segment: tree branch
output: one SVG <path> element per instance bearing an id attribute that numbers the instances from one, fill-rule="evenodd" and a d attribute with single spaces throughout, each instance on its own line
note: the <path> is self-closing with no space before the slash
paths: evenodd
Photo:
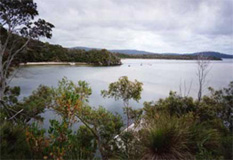
<path id="1" fill-rule="evenodd" d="M 10 120 L 14 118 L 25 109 L 22 109 L 19 111 L 14 115 L 7 120 Z"/>
<path id="2" fill-rule="evenodd" d="M 26 42 L 25 41 L 24 45 L 21 46 L 18 50 L 13 53 L 10 59 L 7 63 L 7 65 L 5 69 L 5 72 L 4 77 L 7 77 L 7 74 L 11 63 L 16 55 L 22 50 L 26 47 L 30 40 L 30 38 L 28 38 Z"/>

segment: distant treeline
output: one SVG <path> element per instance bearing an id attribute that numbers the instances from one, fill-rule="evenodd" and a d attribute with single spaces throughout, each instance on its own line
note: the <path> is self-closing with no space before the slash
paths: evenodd
<path id="1" fill-rule="evenodd" d="M 26 48 L 19 54 L 14 58 L 14 64 L 30 62 L 47 62 L 51 61 L 56 62 L 84 62 L 90 64 L 99 65 L 104 66 L 119 65 L 121 64 L 121 60 L 114 54 L 104 49 L 100 50 L 96 50 L 94 49 L 89 51 L 72 49 L 65 48 L 59 45 L 53 45 L 46 42 L 46 43 L 42 42 L 38 40 L 31 40 Z M 6 53 L 3 58 L 3 62 L 4 61 L 8 59 L 8 54 L 7 54 L 10 49 L 12 44 L 13 44 L 17 47 L 13 48 L 16 50 L 22 46 L 25 43 L 26 39 L 17 35 L 12 35 L 11 39 L 9 41 L 9 46 L 7 50 L 5 51 Z M 2 42 L 5 42 L 6 40 L 7 31 L 4 28 L 0 27 L 0 37 Z M 15 43 L 15 39 L 19 40 L 16 45 Z"/>
<path id="2" fill-rule="evenodd" d="M 180 55 L 158 54 L 133 54 L 117 53 L 113 53 L 105 49 L 93 49 L 89 50 L 81 49 L 73 49 L 65 48 L 59 45 L 53 45 L 46 42 L 46 43 L 36 40 L 31 40 L 27 47 L 19 54 L 17 56 L 14 61 L 17 63 L 36 62 L 47 62 L 51 61 L 56 62 L 84 62 L 90 64 L 105 66 L 117 65 L 121 65 L 121 58 L 131 58 L 154 59 L 172 59 L 189 60 L 193 60 L 197 59 L 198 55 Z M 25 41 L 25 39 L 16 35 L 13 35 L 11 40 L 14 44 L 14 39 L 21 39 L 22 44 L 17 44 L 19 48 Z M 6 31 L 4 28 L 0 28 L 1 35 L 0 37 L 3 43 L 7 37 L 3 36 L 6 35 Z M 208 56 L 210 60 L 221 60 L 221 58 L 214 57 L 212 56 Z M 2 58 L 7 60 L 7 54 Z"/>
<path id="3" fill-rule="evenodd" d="M 92 50 L 88 51 L 63 48 L 62 46 L 58 45 L 52 45 L 48 43 L 44 43 L 39 41 L 32 41 L 19 57 L 19 61 L 23 63 L 28 62 L 46 62 L 50 61 L 57 62 L 83 62 L 91 64 L 107 66 L 116 65 L 120 65 L 121 63 L 120 58 L 119 58 L 114 54 L 104 49 L 100 50 Z"/>
<path id="4" fill-rule="evenodd" d="M 198 57 L 198 55 L 177 55 L 161 54 L 128 54 L 118 53 L 114 53 L 120 58 L 129 58 L 136 59 L 134 58 L 150 59 L 170 59 L 187 60 L 196 60 Z M 219 58 L 212 56 L 208 56 L 208 59 L 211 60 L 221 60 L 221 58 Z"/>

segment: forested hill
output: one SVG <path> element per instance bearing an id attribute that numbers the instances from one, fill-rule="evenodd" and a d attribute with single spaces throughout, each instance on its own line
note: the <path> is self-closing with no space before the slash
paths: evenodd
<path id="1" fill-rule="evenodd" d="M 123 58 L 130 58 L 135 59 L 139 58 L 144 59 L 168 59 L 185 60 L 196 60 L 198 57 L 198 55 L 189 55 L 173 54 L 175 55 L 167 54 L 129 54 L 115 53 L 118 57 Z M 211 56 L 205 56 L 210 60 L 221 60 L 223 59 L 219 58 Z"/>
<path id="2" fill-rule="evenodd" d="M 100 50 L 91 50 L 87 51 L 83 50 L 76 50 L 65 48 L 59 45 L 52 45 L 48 43 L 44 43 L 39 41 L 32 41 L 19 57 L 19 61 L 24 63 L 27 62 L 47 62 L 51 61 L 56 62 L 84 62 L 90 64 L 99 65 L 104 66 L 119 65 L 121 64 L 121 60 L 114 54 L 104 49 Z"/>
<path id="3" fill-rule="evenodd" d="M 100 50 L 95 50 L 95 49 L 87 51 L 85 50 L 77 50 L 61 47 L 63 46 L 57 45 L 53 45 L 46 42 L 46 43 L 36 40 L 31 40 L 26 48 L 19 54 L 15 57 L 14 62 L 16 64 L 20 63 L 33 62 L 47 62 L 51 61 L 56 62 L 84 62 L 90 64 L 99 65 L 104 66 L 119 65 L 121 64 L 121 60 L 114 54 L 104 49 Z M 20 43 L 16 45 L 16 49 L 23 45 L 24 44 L 26 40 L 24 38 L 17 35 L 12 35 L 12 38 L 9 43 L 12 44 L 14 43 L 14 39 L 18 39 Z M 6 39 L 6 32 L 7 32 L 4 28 L 0 27 L 0 34 L 1 42 L 4 42 Z M 5 57 L 3 57 L 3 61 L 7 59 L 7 54 L 6 54 L 5 53 Z M 6 49 L 6 53 L 9 52 Z"/>
<path id="4" fill-rule="evenodd" d="M 187 58 L 191 56 L 191 59 L 193 55 L 194 57 L 200 54 L 204 55 L 204 56 L 220 58 L 233 58 L 233 55 L 226 54 L 213 51 L 207 51 L 191 53 L 155 53 L 146 51 L 130 49 L 123 49 L 125 50 L 119 49 L 111 49 L 113 50 L 108 50 L 113 53 L 117 53 L 117 54 L 122 56 L 123 55 L 128 55 L 128 57 L 162 57 L 172 59 L 174 58 L 183 59 L 181 57 L 185 57 Z M 96 49 L 100 49 L 98 48 L 79 47 L 74 47 L 74 49 L 83 49 L 89 51 L 87 50 Z M 182 56 L 180 57 L 178 56 Z M 170 56 L 172 57 L 169 57 Z"/>
<path id="5" fill-rule="evenodd" d="M 59 45 L 54 45 L 36 40 L 31 40 L 27 48 L 23 50 L 20 54 L 18 54 L 15 60 L 16 63 L 37 62 L 51 62 L 49 61 L 58 62 L 84 62 L 90 64 L 107 66 L 116 65 L 122 64 L 120 58 L 133 58 L 156 59 L 174 59 L 189 60 L 193 60 L 197 59 L 197 55 L 201 53 L 187 54 L 154 54 L 150 52 L 131 50 L 125 50 L 121 53 L 122 50 L 111 50 L 109 51 L 105 49 L 92 48 L 82 47 L 69 48 L 65 48 Z M 202 54 L 208 56 L 210 60 L 221 60 L 221 58 L 233 58 L 233 56 L 229 55 L 222 54 L 217 52 L 202 52 Z M 1 27 L 1 39 L 4 43 L 4 32 L 7 32 Z M 14 35 L 13 38 L 22 38 L 22 43 L 26 40 L 21 37 Z"/>
<path id="6" fill-rule="evenodd" d="M 47 62 L 51 61 L 56 62 L 84 62 L 90 64 L 106 66 L 119 65 L 121 64 L 121 60 L 114 54 L 108 51 L 103 49 L 101 50 L 91 50 L 87 51 L 83 50 L 73 50 L 65 48 L 59 45 L 52 45 L 48 43 L 44 43 L 39 41 L 31 41 L 27 48 L 17 57 L 19 62 L 25 63 L 26 62 Z"/>
<path id="7" fill-rule="evenodd" d="M 201 52 L 193 53 L 193 55 L 197 55 L 202 54 L 206 56 L 213 56 L 219 58 L 233 58 L 233 55 L 225 54 L 217 52 L 209 51 L 205 51 L 207 52 Z"/>

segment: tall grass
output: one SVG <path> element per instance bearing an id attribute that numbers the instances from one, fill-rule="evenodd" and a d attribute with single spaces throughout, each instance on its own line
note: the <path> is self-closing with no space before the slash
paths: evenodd
<path id="1" fill-rule="evenodd" d="M 146 160 L 147 159 L 155 160 L 168 159 L 193 159 L 192 155 L 189 151 L 189 146 L 188 148 L 190 134 L 188 126 L 188 123 L 185 122 L 185 120 L 177 118 L 178 117 L 171 117 L 167 115 L 169 114 L 161 114 L 161 115 L 154 118 L 153 122 L 150 123 L 147 127 L 147 129 L 142 130 L 141 133 L 141 142 L 144 147 L 144 153 L 142 159 Z"/>

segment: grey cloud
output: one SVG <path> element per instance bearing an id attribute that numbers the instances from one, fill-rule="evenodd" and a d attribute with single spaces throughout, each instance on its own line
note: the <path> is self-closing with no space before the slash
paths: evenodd
<path id="1" fill-rule="evenodd" d="M 100 0 L 49 0 L 37 0 L 40 16 L 55 25 L 53 38 L 48 42 L 60 44 L 66 47 L 82 46 L 103 48 L 112 49 L 137 49 L 155 52 L 193 52 L 207 50 L 213 50 L 233 54 L 233 0 Z"/>

